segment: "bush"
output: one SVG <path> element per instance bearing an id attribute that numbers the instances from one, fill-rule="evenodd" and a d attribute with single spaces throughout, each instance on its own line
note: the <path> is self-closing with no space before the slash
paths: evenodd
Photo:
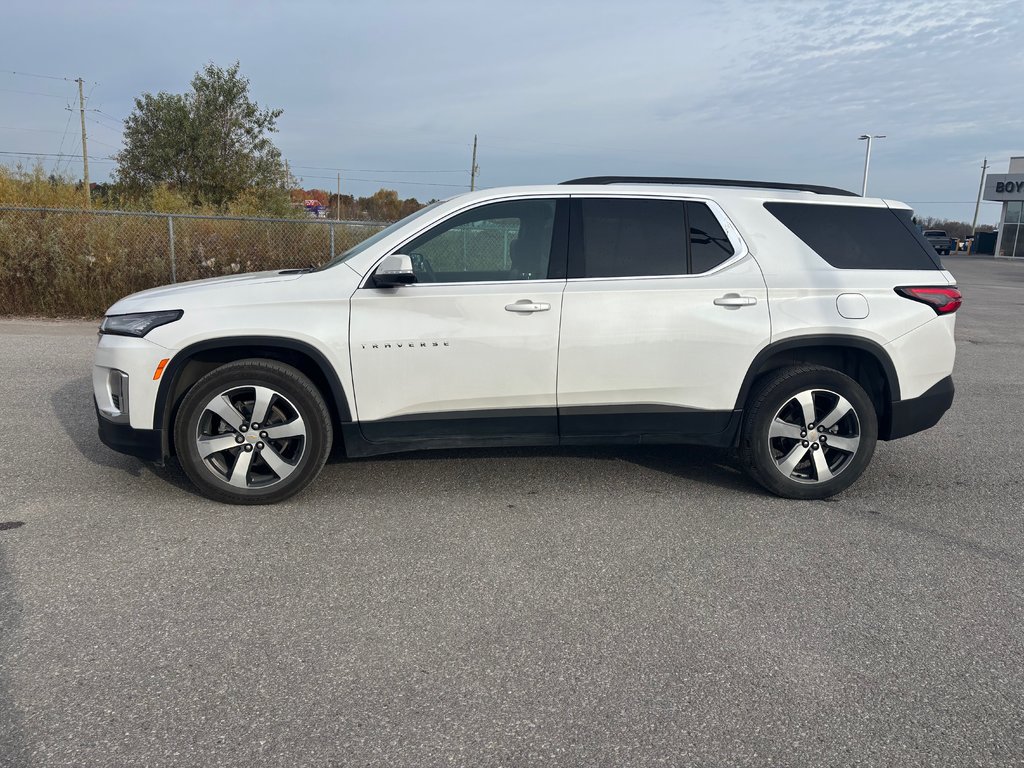
<path id="1" fill-rule="evenodd" d="M 0 314 L 58 317 L 97 317 L 115 301 L 128 294 L 172 282 L 168 216 L 4 210 L 0 212 L 0 283 L 5 289 Z M 342 252 L 379 229 L 375 226 L 350 226 L 315 220 L 277 221 L 174 217 L 175 275 L 178 282 L 239 273 L 319 265 L 330 257 L 330 226 L 335 228 L 335 253 Z"/>
<path id="2" fill-rule="evenodd" d="M 212 208 L 193 205 L 175 190 L 157 186 L 143 199 L 124 199 L 115 188 L 102 186 L 93 190 L 93 211 L 82 210 L 83 189 L 67 178 L 47 175 L 40 164 L 31 169 L 0 167 L 0 315 L 26 315 L 56 317 L 97 317 L 124 295 L 165 284 L 238 273 L 320 265 L 331 256 L 330 233 L 335 230 L 335 253 L 341 253 L 380 229 L 378 225 L 351 225 L 309 219 L 303 209 L 292 208 L 283 190 L 248 191 L 232 204 L 232 214 L 275 216 L 284 220 L 239 219 L 194 215 L 214 213 Z M 192 214 L 173 216 L 175 263 L 172 276 L 168 216 L 163 214 Z M 106 206 L 121 205 L 127 212 L 108 210 Z M 17 210 L 40 207 L 48 210 Z"/>

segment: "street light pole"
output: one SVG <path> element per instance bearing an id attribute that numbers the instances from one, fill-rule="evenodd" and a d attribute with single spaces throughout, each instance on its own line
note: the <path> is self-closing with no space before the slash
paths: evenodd
<path id="1" fill-rule="evenodd" d="M 857 140 L 867 140 L 867 142 L 862 187 L 862 197 L 866 197 L 867 191 L 868 176 L 870 160 L 872 141 L 874 139 L 885 138 L 885 135 L 876 135 L 862 134 Z"/>
<path id="2" fill-rule="evenodd" d="M 981 177 L 972 226 L 972 242 L 968 253 L 974 253 L 977 231 L 977 222 L 986 173 L 988 168 L 987 159 L 985 156 L 981 170 Z"/>

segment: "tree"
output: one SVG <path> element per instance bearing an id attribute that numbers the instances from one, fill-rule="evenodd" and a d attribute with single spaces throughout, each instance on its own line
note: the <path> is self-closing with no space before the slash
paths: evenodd
<path id="1" fill-rule="evenodd" d="M 370 219 L 378 221 L 397 221 L 401 216 L 401 201 L 398 196 L 397 191 L 388 189 L 382 188 L 366 199 L 365 209 Z"/>
<path id="2" fill-rule="evenodd" d="M 262 109 L 250 98 L 249 80 L 238 73 L 241 65 L 237 62 L 226 70 L 210 63 L 192 79 L 190 92 L 179 94 L 161 92 L 156 95 L 145 93 L 135 100 L 135 108 L 125 122 L 124 149 L 116 155 L 118 183 L 130 193 L 147 193 L 159 185 L 170 185 L 187 195 L 195 205 L 207 203 L 223 208 L 246 191 L 282 188 L 285 174 L 280 152 L 267 135 L 276 131 L 276 121 L 283 111 L 279 109 Z"/>

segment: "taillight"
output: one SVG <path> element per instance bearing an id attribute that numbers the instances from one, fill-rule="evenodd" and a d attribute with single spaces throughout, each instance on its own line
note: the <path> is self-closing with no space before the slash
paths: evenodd
<path id="1" fill-rule="evenodd" d="M 938 315 L 950 314 L 957 311 L 962 303 L 962 295 L 957 287 L 899 287 L 895 288 L 896 293 L 909 299 L 921 302 L 930 305 Z"/>

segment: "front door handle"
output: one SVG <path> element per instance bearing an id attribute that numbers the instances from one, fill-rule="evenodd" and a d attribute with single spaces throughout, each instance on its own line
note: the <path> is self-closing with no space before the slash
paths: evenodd
<path id="1" fill-rule="evenodd" d="M 754 305 L 757 303 L 757 298 L 750 296 L 741 296 L 735 293 L 731 293 L 714 299 L 714 304 L 718 306 L 723 306 L 729 308 L 736 308 Z"/>
<path id="2" fill-rule="evenodd" d="M 505 306 L 505 310 L 510 312 L 525 313 L 530 313 L 550 310 L 551 306 L 549 303 L 541 302 L 537 302 L 527 299 L 523 299 Z"/>

